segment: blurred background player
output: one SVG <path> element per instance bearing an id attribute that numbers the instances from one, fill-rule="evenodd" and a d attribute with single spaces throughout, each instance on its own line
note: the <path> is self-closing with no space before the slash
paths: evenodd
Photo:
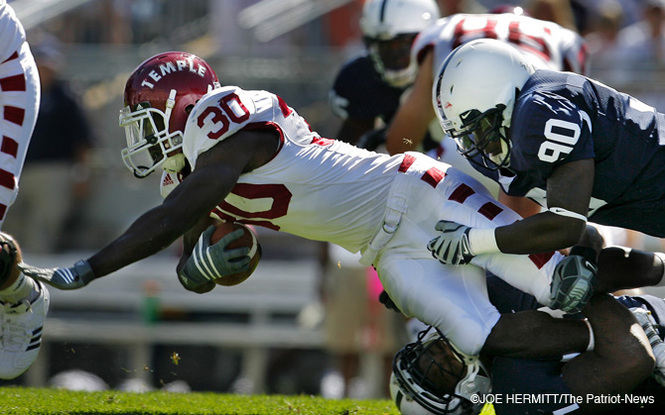
<path id="1" fill-rule="evenodd" d="M 0 83 L 0 111 L 3 115 L 0 125 L 1 142 L 0 147 L 0 228 L 4 222 L 7 211 L 17 197 L 19 186 L 19 180 L 38 112 L 40 95 L 38 70 L 26 39 L 25 32 L 14 11 L 4 0 L 0 0 Z M 16 267 L 22 256 L 17 242 L 7 234 L 0 234 L 0 379 L 13 379 L 25 372 L 36 359 L 41 347 L 41 336 L 49 299 L 48 291 L 42 284 L 23 276 Z"/>
<path id="2" fill-rule="evenodd" d="M 364 5 L 360 22 L 366 49 L 364 54 L 346 63 L 337 75 L 330 93 L 330 105 L 334 114 L 344 120 L 336 138 L 356 145 L 362 135 L 376 128 L 381 128 L 388 124 L 397 110 L 401 98 L 405 90 L 412 85 L 416 75 L 417 68 L 410 58 L 411 48 L 418 34 L 427 27 L 435 24 L 440 15 L 437 3 L 433 0 L 368 0 Z"/>
<path id="3" fill-rule="evenodd" d="M 440 16 L 438 5 L 435 0 L 367 0 L 363 7 L 360 23 L 365 49 L 364 53 L 344 64 L 337 75 L 329 94 L 329 102 L 333 113 L 343 120 L 335 138 L 353 144 L 358 144 L 362 136 L 365 146 L 372 137 L 363 137 L 368 132 L 385 127 L 390 121 L 397 110 L 401 97 L 415 79 L 416 67 L 410 59 L 411 48 L 418 34 L 427 27 L 435 23 Z M 326 244 L 325 260 L 322 269 L 324 281 L 321 295 L 326 317 L 325 323 L 327 349 L 331 351 L 345 385 L 344 395 L 348 396 L 351 381 L 361 373 L 361 357 L 370 345 L 382 358 L 382 396 L 389 396 L 387 388 L 393 356 L 401 343 L 396 340 L 404 337 L 404 326 L 400 316 L 385 309 L 378 301 L 378 292 L 368 288 L 381 284 L 373 268 L 360 265 L 360 254 L 352 254 L 332 244 Z"/>

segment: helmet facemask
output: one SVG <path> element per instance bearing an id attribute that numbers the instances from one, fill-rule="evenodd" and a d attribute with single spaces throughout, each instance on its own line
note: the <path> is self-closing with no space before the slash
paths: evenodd
<path id="1" fill-rule="evenodd" d="M 158 109 L 151 107 L 149 102 L 138 103 L 133 109 L 126 105 L 120 112 L 119 125 L 125 129 L 127 145 L 121 152 L 124 164 L 139 178 L 146 177 L 160 166 L 168 167 L 169 171 L 176 172 L 182 169 L 186 163 L 180 149 L 183 144 L 182 131 L 175 131 L 169 134 L 168 127 L 172 108 L 175 102 L 175 90 L 172 90 L 164 112 Z"/>
<path id="2" fill-rule="evenodd" d="M 477 110 L 470 110 L 460 114 L 462 125 L 460 129 L 451 128 L 445 131 L 452 138 L 456 141 L 460 153 L 471 162 L 491 170 L 495 170 L 508 167 L 510 163 L 510 143 L 507 137 L 504 116 L 506 106 L 501 103 L 496 106 L 482 113 Z"/>
<path id="3" fill-rule="evenodd" d="M 417 341 L 406 346 L 396 354 L 393 364 L 393 375 L 402 393 L 430 413 L 437 414 L 478 414 L 482 408 L 477 404 L 473 404 L 470 399 L 472 394 L 483 393 L 489 393 L 491 389 L 490 379 L 487 372 L 477 358 L 466 356 L 456 350 L 440 332 L 431 327 L 419 333 Z M 415 408 L 412 412 L 397 404 L 405 415 L 409 412 L 422 413 Z"/>
<path id="4" fill-rule="evenodd" d="M 394 87 L 401 88 L 411 85 L 414 82 L 417 71 L 417 65 L 410 59 L 411 47 L 418 33 L 405 33 L 386 38 L 376 37 L 365 37 L 365 42 L 371 58 L 377 71 L 387 83 Z"/>

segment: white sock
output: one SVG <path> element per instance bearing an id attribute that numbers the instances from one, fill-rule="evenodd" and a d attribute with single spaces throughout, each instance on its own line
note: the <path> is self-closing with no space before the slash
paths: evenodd
<path id="1" fill-rule="evenodd" d="M 21 272 L 17 279 L 7 288 L 0 291 L 0 301 L 12 303 L 18 303 L 26 299 L 31 302 L 37 298 L 39 294 L 39 290 L 37 285 L 33 279 L 25 277 Z"/>

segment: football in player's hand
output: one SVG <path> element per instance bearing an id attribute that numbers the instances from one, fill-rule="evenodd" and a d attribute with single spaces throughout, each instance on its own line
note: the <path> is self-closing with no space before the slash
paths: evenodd
<path id="1" fill-rule="evenodd" d="M 229 233 L 238 229 L 243 229 L 245 233 L 242 237 L 228 245 L 227 249 L 232 249 L 242 247 L 247 247 L 250 249 L 249 253 L 250 261 L 249 268 L 244 272 L 229 275 L 216 279 L 215 282 L 220 285 L 229 286 L 236 285 L 244 281 L 253 273 L 257 266 L 261 257 L 262 250 L 256 234 L 252 229 L 245 225 L 238 222 L 220 222 L 216 224 L 216 229 L 211 237 L 211 244 L 215 244 L 222 238 Z"/>

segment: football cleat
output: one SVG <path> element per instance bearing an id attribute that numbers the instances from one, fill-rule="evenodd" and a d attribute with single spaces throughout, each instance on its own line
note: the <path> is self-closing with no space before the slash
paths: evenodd
<path id="1" fill-rule="evenodd" d="M 597 270 L 596 266 L 581 256 L 575 255 L 569 255 L 556 265 L 552 279 L 550 295 L 551 303 L 549 307 L 553 309 L 559 309 L 571 314 L 580 312 L 589 300 L 593 294 L 593 284 L 595 280 Z"/>
<path id="2" fill-rule="evenodd" d="M 654 369 L 653 376 L 658 383 L 665 388 L 665 344 L 659 335 L 657 329 L 659 327 L 649 310 L 639 307 L 629 309 L 633 314 L 644 331 L 651 345 L 656 361 L 656 365 Z"/>
<path id="3" fill-rule="evenodd" d="M 37 298 L 31 302 L 25 300 L 19 303 L 0 302 L 0 379 L 14 379 L 27 371 L 37 358 L 41 347 L 44 322 L 48 311 L 50 295 L 47 289 L 41 282 L 34 281 L 40 292 Z"/>

